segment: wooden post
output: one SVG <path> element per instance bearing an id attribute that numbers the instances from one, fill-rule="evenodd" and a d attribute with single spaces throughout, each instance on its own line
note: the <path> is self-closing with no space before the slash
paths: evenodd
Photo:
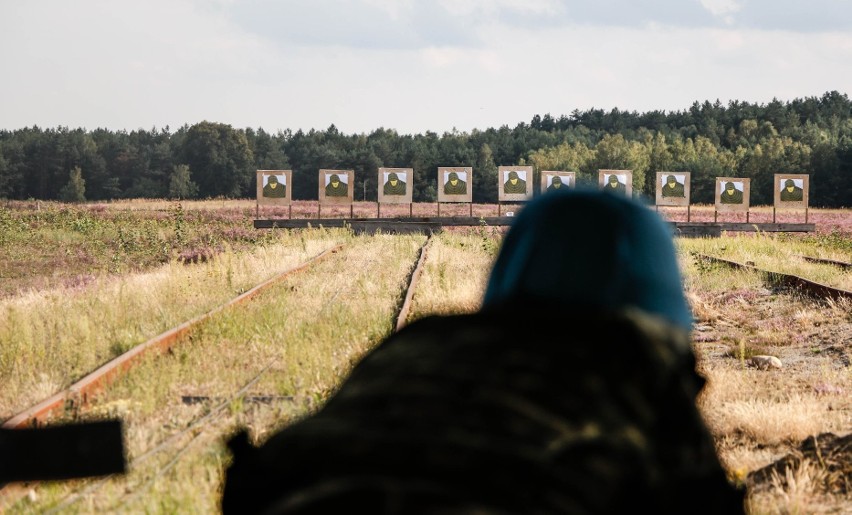
<path id="1" fill-rule="evenodd" d="M 688 203 L 687 208 L 687 222 L 690 222 L 691 220 L 691 207 Z"/>
<path id="2" fill-rule="evenodd" d="M 498 201 L 498 217 L 501 216 L 501 204 L 502 206 L 501 202 Z"/>
<path id="3" fill-rule="evenodd" d="M 292 219 L 292 204 L 289 204 L 288 207 L 288 219 Z"/>
<path id="4" fill-rule="evenodd" d="M 381 218 L 380 204 L 381 203 L 377 202 L 377 218 Z"/>
<path id="5" fill-rule="evenodd" d="M 805 210 L 805 222 L 807 225 L 808 221 L 808 208 L 806 205 Z"/>
<path id="6" fill-rule="evenodd" d="M 749 223 L 749 217 L 750 211 L 747 210 L 746 215 L 746 223 Z M 773 224 L 774 222 L 774 212 L 773 214 Z"/>
<path id="7" fill-rule="evenodd" d="M 441 203 L 439 201 L 437 204 L 437 216 L 440 217 L 440 207 Z"/>
<path id="8" fill-rule="evenodd" d="M 714 223 L 718 222 L 717 221 L 717 216 L 718 212 L 715 208 L 714 211 Z"/>
<path id="9" fill-rule="evenodd" d="M 469 211 L 470 217 L 473 217 L 473 204 L 472 202 L 468 205 L 470 206 L 470 210 Z"/>
<path id="10" fill-rule="evenodd" d="M 772 217 L 773 223 L 776 223 L 776 208 L 773 204 L 773 219 Z"/>
<path id="11" fill-rule="evenodd" d="M 413 202 L 411 203 L 409 203 L 409 217 L 412 218 L 413 218 Z"/>
<path id="12" fill-rule="evenodd" d="M 354 218 L 354 204 L 350 204 L 350 218 Z"/>

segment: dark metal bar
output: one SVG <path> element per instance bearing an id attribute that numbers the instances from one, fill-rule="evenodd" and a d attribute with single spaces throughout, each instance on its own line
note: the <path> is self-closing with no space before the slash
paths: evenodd
<path id="1" fill-rule="evenodd" d="M 33 429 L 0 429 L 0 487 L 7 482 L 55 480 L 100 476 L 125 472 L 126 466 L 121 422 L 117 419 L 79 424 L 65 425 Z"/>
<path id="2" fill-rule="evenodd" d="M 333 248 L 325 251 L 304 263 L 269 279 L 225 303 L 201 315 L 179 325 L 136 346 L 106 363 L 67 388 L 44 401 L 14 416 L 5 422 L 0 427 L 7 429 L 14 429 L 40 426 L 61 410 L 77 409 L 88 403 L 93 395 L 102 390 L 138 362 L 140 357 L 150 352 L 165 352 L 173 346 L 183 337 L 187 335 L 201 322 L 231 306 L 245 302 L 270 286 L 279 282 L 288 276 L 338 251 L 344 244 L 340 244 Z"/>
<path id="3" fill-rule="evenodd" d="M 801 292 L 809 296 L 822 299 L 827 298 L 838 300 L 843 298 L 852 299 L 852 292 L 845 290 L 825 285 L 794 275 L 764 270 L 749 264 L 743 264 L 717 257 L 700 254 L 695 254 L 698 258 L 706 261 L 722 263 L 730 267 L 753 271 L 762 275 L 764 282 L 774 286 L 780 286 L 790 288 Z"/>
<path id="4" fill-rule="evenodd" d="M 819 258 L 807 256 L 799 256 L 800 258 L 810 262 L 826 264 L 837 266 L 844 268 L 852 268 L 852 263 L 828 259 Z"/>
<path id="5" fill-rule="evenodd" d="M 389 233 L 423 232 L 427 233 L 440 231 L 443 226 L 481 226 L 483 223 L 490 226 L 510 226 L 515 218 L 510 216 L 482 217 L 455 216 L 439 217 L 416 217 L 402 218 L 398 217 L 380 218 L 353 218 L 349 219 L 339 218 L 282 220 L 284 219 L 254 219 L 254 228 L 259 229 L 281 228 L 292 229 L 304 229 L 314 227 L 351 227 L 353 231 L 373 233 L 378 230 Z M 813 232 L 816 224 L 786 223 L 721 223 L 699 222 L 670 222 L 677 235 L 719 237 L 722 231 L 733 232 Z"/>
<path id="6" fill-rule="evenodd" d="M 430 236 L 421 248 L 418 261 L 409 278 L 406 290 L 406 294 L 399 311 L 396 324 L 394 329 L 399 330 L 406 322 L 409 315 L 414 292 L 418 281 L 424 267 L 429 246 L 432 240 Z"/>

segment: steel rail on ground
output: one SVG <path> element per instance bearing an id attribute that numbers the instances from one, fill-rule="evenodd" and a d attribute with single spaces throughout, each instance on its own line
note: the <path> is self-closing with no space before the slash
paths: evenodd
<path id="1" fill-rule="evenodd" d="M 761 269 L 749 263 L 740 263 L 730 260 L 698 253 L 693 253 L 697 258 L 704 261 L 723 264 L 735 268 L 752 271 L 761 275 L 764 281 L 770 285 L 791 288 L 815 299 L 830 299 L 835 300 L 848 299 L 852 300 L 852 292 L 813 281 L 795 275 Z"/>
<path id="2" fill-rule="evenodd" d="M 427 257 L 428 250 L 432 241 L 432 233 L 430 232 L 426 241 L 420 250 L 418 261 L 409 276 L 404 299 L 400 307 L 395 326 L 395 331 L 401 329 L 406 323 L 410 313 L 415 290 Z"/>
<path id="3" fill-rule="evenodd" d="M 87 403 L 92 395 L 99 391 L 136 363 L 140 357 L 152 351 L 163 352 L 168 350 L 189 333 L 201 322 L 230 307 L 245 302 L 270 286 L 279 282 L 292 273 L 299 271 L 328 256 L 339 251 L 343 243 L 321 253 L 296 267 L 289 269 L 259 284 L 227 302 L 209 311 L 160 334 L 116 357 L 62 391 L 8 419 L 1 427 L 11 429 L 38 426 L 60 411 L 72 411 Z"/>
<path id="4" fill-rule="evenodd" d="M 153 352 L 160 353 L 166 352 L 179 342 L 181 338 L 185 337 L 201 323 L 216 314 L 247 301 L 271 286 L 280 282 L 294 273 L 300 271 L 341 250 L 345 244 L 339 244 L 324 251 L 304 262 L 266 280 L 227 302 L 158 335 L 136 346 L 124 353 L 114 358 L 65 389 L 52 395 L 46 399 L 6 420 L 0 427 L 7 429 L 18 429 L 43 425 L 56 415 L 60 413 L 74 412 L 89 402 L 95 394 L 101 391 L 140 361 L 141 357 Z M 6 485 L 0 485 L 0 501 L 20 498 L 25 491 L 16 483 L 10 483 Z M 0 502 L 0 512 L 3 512 L 5 502 Z"/>
<path id="5" fill-rule="evenodd" d="M 170 435 L 166 440 L 133 461 L 133 466 L 137 465 L 146 458 L 169 447 L 175 440 L 192 430 L 198 431 L 191 441 L 184 446 L 172 460 L 144 483 L 126 493 L 119 506 L 115 507 L 115 511 L 122 507 L 133 497 L 137 496 L 158 477 L 164 473 L 175 464 L 183 453 L 198 440 L 204 430 L 203 425 L 207 422 L 219 416 L 235 398 L 244 397 L 249 387 L 258 381 L 263 374 L 274 364 L 274 359 L 239 390 L 227 399 L 219 401 L 216 407 L 181 431 L 176 434 Z M 405 299 L 399 307 L 396 316 L 396 326 L 397 330 L 403 326 L 410 312 L 411 299 L 426 259 L 427 249 L 431 240 L 432 232 L 420 248 L 418 259 L 408 276 L 405 288 Z M 56 513 L 83 496 L 88 495 L 106 482 L 105 478 L 92 485 L 83 493 L 75 492 L 45 514 Z"/>
<path id="6" fill-rule="evenodd" d="M 253 297 L 270 286 L 279 282 L 292 273 L 303 269 L 323 258 L 339 251 L 344 245 L 340 244 L 333 248 L 325 251 L 306 262 L 265 281 L 235 298 L 201 315 L 179 325 L 137 346 L 105 364 L 64 390 L 9 419 L 2 427 L 9 428 L 35 427 L 48 421 L 50 417 L 61 410 L 65 412 L 77 410 L 92 401 L 95 394 L 102 390 L 131 368 L 141 356 L 151 351 L 162 353 L 174 346 L 181 337 L 185 337 L 196 325 L 227 308 L 243 302 Z M 404 325 L 410 313 L 413 293 L 424 266 L 432 234 L 430 231 L 428 237 L 420 249 L 418 258 L 407 279 L 404 298 L 396 314 L 396 331 Z M 12 483 L 0 488 L 0 500 L 5 496 L 7 501 L 24 496 L 26 491 L 17 484 Z M 57 508 L 72 503 L 80 496 L 78 492 L 68 496 Z M 107 478 L 102 479 L 88 487 L 95 490 L 105 482 Z M 38 483 L 30 480 L 29 485 Z M 242 391 L 234 395 L 242 395 Z M 162 450 L 158 447 L 154 451 Z"/>
<path id="7" fill-rule="evenodd" d="M 801 255 L 798 257 L 806 261 L 822 264 L 826 264 L 841 267 L 839 268 L 847 269 L 852 268 L 852 263 L 830 259 L 820 258 Z"/>
<path id="8" fill-rule="evenodd" d="M 193 431 L 198 431 L 189 442 L 179 451 L 179 455 L 174 458 L 165 466 L 159 469 L 157 473 L 135 488 L 126 490 L 125 495 L 121 498 L 122 504 L 126 503 L 127 499 L 135 496 L 158 477 L 172 468 L 180 456 L 203 435 L 203 425 L 219 417 L 222 413 L 235 399 L 244 397 L 248 389 L 259 381 L 262 375 L 274 364 L 274 360 L 264 367 L 229 398 L 222 400 L 208 412 L 194 420 L 183 429 L 169 436 L 163 441 L 134 459 L 129 468 L 135 467 L 149 458 L 166 449 L 178 439 Z M 45 511 L 45 515 L 59 513 L 80 499 L 92 494 L 105 484 L 112 476 L 107 476 L 99 478 L 80 490 L 72 492 L 59 502 Z M 109 511 L 117 511 L 115 508 Z"/>

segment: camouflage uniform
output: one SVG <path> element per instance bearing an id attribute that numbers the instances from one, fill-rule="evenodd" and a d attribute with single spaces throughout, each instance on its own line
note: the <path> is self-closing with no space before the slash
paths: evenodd
<path id="1" fill-rule="evenodd" d="M 694 401 L 704 381 L 695 373 L 693 355 L 678 352 L 683 334 L 660 320 L 636 311 L 579 313 L 565 323 L 576 329 L 555 339 L 530 337 L 529 328 L 515 320 L 532 320 L 536 313 L 493 310 L 484 313 L 420 319 L 404 328 L 358 364 L 337 394 L 316 414 L 281 431 L 255 450 L 242 435 L 230 443 L 236 457 L 227 474 L 222 507 L 224 513 L 335 513 L 350 512 L 378 514 L 459 513 L 654 513 L 743 513 L 742 494 L 729 485 Z"/>
<path id="2" fill-rule="evenodd" d="M 263 196 L 270 198 L 286 198 L 286 185 L 279 182 L 276 176 L 272 175 L 269 178 L 266 186 L 263 187 Z"/>
<path id="3" fill-rule="evenodd" d="M 661 188 L 661 195 L 664 197 L 674 197 L 681 198 L 685 197 L 685 189 L 684 185 L 679 183 L 674 176 L 668 176 L 667 181 Z"/>
<path id="4" fill-rule="evenodd" d="M 383 195 L 406 195 L 406 183 L 400 180 L 399 179 L 397 173 L 390 173 L 387 180 L 383 186 Z"/>
<path id="5" fill-rule="evenodd" d="M 502 241 L 478 314 L 424 317 L 394 334 L 356 365 L 346 382 L 319 412 L 282 430 L 257 449 L 250 445 L 244 433 L 229 442 L 235 458 L 227 473 L 222 504 L 224 512 L 420 514 L 426 513 L 573 514 L 743 514 L 743 492 L 732 487 L 716 455 L 714 443 L 695 403 L 704 381 L 697 373 L 690 340 L 692 315 L 684 294 L 671 231 L 658 214 L 632 199 L 600 192 L 574 190 L 537 197 L 523 209 Z M 552 338 L 532 332 L 558 318 L 557 336 Z"/>
<path id="6" fill-rule="evenodd" d="M 444 194 L 454 195 L 465 194 L 467 193 L 466 182 L 458 177 L 458 174 L 455 172 L 450 172 L 447 182 L 444 185 Z M 455 181 L 455 184 L 452 182 Z"/>
<path id="7" fill-rule="evenodd" d="M 554 176 L 550 185 L 546 189 L 546 191 L 561 191 L 566 190 L 570 187 L 567 180 L 563 183 L 562 179 L 558 176 Z"/>
<path id="8" fill-rule="evenodd" d="M 803 201 L 803 189 L 795 185 L 795 181 L 788 179 L 785 183 L 785 187 L 781 190 L 780 195 L 780 200 L 785 202 L 790 201 Z"/>
<path id="9" fill-rule="evenodd" d="M 348 196 L 348 185 L 340 180 L 339 175 L 333 174 L 330 178 L 329 183 L 325 187 L 325 195 L 328 197 L 344 197 Z"/>
<path id="10" fill-rule="evenodd" d="M 526 194 L 526 181 L 520 178 L 516 171 L 512 171 L 508 173 L 509 178 L 504 184 L 504 194 Z M 512 180 L 516 181 L 513 184 Z"/>
<path id="11" fill-rule="evenodd" d="M 737 189 L 730 183 L 727 184 L 730 186 L 726 186 L 725 190 L 720 194 L 720 202 L 723 204 L 743 204 L 743 192 Z"/>

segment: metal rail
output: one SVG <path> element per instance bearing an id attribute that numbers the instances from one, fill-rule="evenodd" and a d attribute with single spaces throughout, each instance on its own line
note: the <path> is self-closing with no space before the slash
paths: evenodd
<path id="1" fill-rule="evenodd" d="M 420 250 L 420 254 L 417 262 L 409 278 L 405 296 L 397 317 L 395 328 L 398 332 L 406 323 L 410 313 L 413 296 L 416 289 L 416 285 L 424 267 L 428 250 L 432 241 L 432 233 L 430 233 L 426 241 Z"/>
<path id="2" fill-rule="evenodd" d="M 222 310 L 247 300 L 266 288 L 281 281 L 285 277 L 312 264 L 342 248 L 342 244 L 326 251 L 297 267 L 286 271 L 264 282 L 226 303 L 204 314 L 159 335 L 112 360 L 62 392 L 8 420 L 3 427 L 15 427 L 36 426 L 43 423 L 59 410 L 76 410 L 93 400 L 95 393 L 105 388 L 122 374 L 127 372 L 140 356 L 150 351 L 165 352 L 196 325 Z M 137 465 L 150 456 L 171 447 L 176 439 L 192 429 L 199 433 L 169 463 L 166 468 L 172 466 L 204 430 L 202 426 L 231 402 L 218 400 L 218 406 L 180 433 L 169 437 L 163 442 L 134 460 L 133 465 Z M 431 234 L 421 247 L 419 257 L 408 278 L 404 299 L 397 314 L 396 328 L 402 327 L 409 314 L 411 299 L 426 258 L 427 248 L 431 240 Z M 70 505 L 83 496 L 91 493 L 107 482 L 110 477 L 105 477 L 70 495 L 51 508 L 52 512 Z M 0 489 L 0 501 L 13 502 L 26 494 L 26 489 L 19 484 L 11 483 Z M 271 365 L 267 366 L 234 396 L 245 396 L 246 391 Z M 146 488 L 144 484 L 132 490 L 137 492 Z M 31 486 L 39 482 L 33 481 L 26 484 Z"/>
<path id="3" fill-rule="evenodd" d="M 840 267 L 845 269 L 852 268 L 852 263 L 840 261 L 829 259 L 821 258 L 806 256 L 803 255 L 798 257 L 806 261 L 822 264 L 827 264 Z"/>
<path id="4" fill-rule="evenodd" d="M 138 362 L 140 357 L 151 352 L 165 352 L 175 345 L 181 338 L 186 336 L 203 321 L 228 308 L 246 301 L 295 272 L 299 271 L 328 256 L 339 251 L 344 245 L 340 244 L 333 248 L 325 251 L 303 263 L 263 282 L 225 303 L 205 313 L 162 333 L 118 356 L 84 377 L 66 389 L 53 395 L 45 400 L 7 420 L 1 427 L 12 429 L 26 427 L 36 427 L 45 422 L 56 413 L 76 410 L 88 403 L 91 397 L 112 382 L 123 373 Z"/>
<path id="5" fill-rule="evenodd" d="M 193 431 L 199 430 L 189 443 L 185 445 L 177 455 L 165 466 L 159 469 L 157 473 L 138 487 L 128 492 L 123 498 L 123 503 L 130 497 L 136 495 L 155 479 L 172 467 L 191 445 L 196 442 L 203 432 L 203 426 L 219 417 L 234 400 L 244 397 L 249 388 L 258 382 L 264 373 L 274 365 L 274 360 L 266 365 L 263 369 L 246 383 L 235 393 L 227 399 L 219 399 L 216 406 L 207 413 L 191 422 L 187 427 L 180 431 L 167 437 L 164 441 L 134 459 L 129 468 L 137 467 L 149 458 L 166 449 L 183 436 Z M 73 492 L 48 510 L 45 515 L 57 513 L 69 506 L 78 500 L 95 492 L 109 480 L 110 476 L 98 479 L 80 491 Z"/>
<path id="6" fill-rule="evenodd" d="M 108 362 L 65 389 L 8 419 L 1 427 L 8 429 L 41 426 L 57 413 L 73 412 L 88 404 L 96 393 L 101 391 L 140 361 L 141 357 L 153 352 L 162 353 L 168 351 L 202 322 L 225 309 L 242 303 L 254 297 L 271 286 L 323 259 L 339 251 L 345 244 L 339 244 L 334 247 L 324 251 L 298 266 L 289 269 L 263 282 L 225 303 L 205 313 L 164 332 L 133 348 Z M 11 483 L 0 487 L 0 512 L 4 510 L 3 506 L 25 495 L 26 491 L 20 484 Z"/>
<path id="7" fill-rule="evenodd" d="M 794 275 L 771 271 L 764 270 L 751 264 L 743 264 L 733 261 L 721 258 L 697 253 L 693 253 L 696 257 L 704 261 L 724 264 L 731 267 L 751 271 L 760 274 L 765 282 L 771 285 L 785 287 L 797 290 L 810 297 L 820 299 L 827 299 L 837 300 L 846 299 L 852 299 L 852 292 L 819 283 Z"/>
<path id="8" fill-rule="evenodd" d="M 258 382 L 261 376 L 274 364 L 274 359 L 238 391 L 228 398 L 192 397 L 189 401 L 194 402 L 198 400 L 215 401 L 216 406 L 178 433 L 168 436 L 165 440 L 136 458 L 131 464 L 130 468 L 135 468 L 152 456 L 175 446 L 181 438 L 191 432 L 195 433 L 189 442 L 182 446 L 167 464 L 159 469 L 152 475 L 129 490 L 120 500 L 118 505 L 112 507 L 110 511 L 116 511 L 138 496 L 148 488 L 156 478 L 171 469 L 193 444 L 199 441 L 206 425 L 220 416 L 229 405 L 237 398 L 247 399 L 256 398 L 261 402 L 269 403 L 274 400 L 293 400 L 292 396 L 258 396 L 252 397 L 247 395 L 248 388 Z M 397 315 L 397 326 L 401 327 L 409 312 L 409 303 L 425 260 L 426 249 L 432 239 L 428 238 L 421 247 L 418 260 L 407 280 L 405 300 Z M 56 513 L 66 508 L 80 499 L 92 494 L 107 482 L 110 477 L 106 477 L 93 482 L 83 489 L 72 493 L 50 509 L 47 513 Z M 323 307 L 321 312 L 328 308 L 334 302 L 330 302 Z"/>
<path id="9" fill-rule="evenodd" d="M 367 218 L 314 218 L 254 219 L 253 224 L 255 229 L 304 229 L 312 227 L 341 228 L 350 228 L 353 232 L 373 234 L 380 231 L 384 233 L 409 233 L 416 232 L 429 233 L 441 231 L 443 227 L 477 227 L 483 225 L 499 227 L 509 227 L 516 219 L 512 216 L 426 216 L 424 217 Z M 814 223 L 740 223 L 718 222 L 668 222 L 677 236 L 708 237 L 718 237 L 724 232 L 814 232 L 816 227 Z"/>

